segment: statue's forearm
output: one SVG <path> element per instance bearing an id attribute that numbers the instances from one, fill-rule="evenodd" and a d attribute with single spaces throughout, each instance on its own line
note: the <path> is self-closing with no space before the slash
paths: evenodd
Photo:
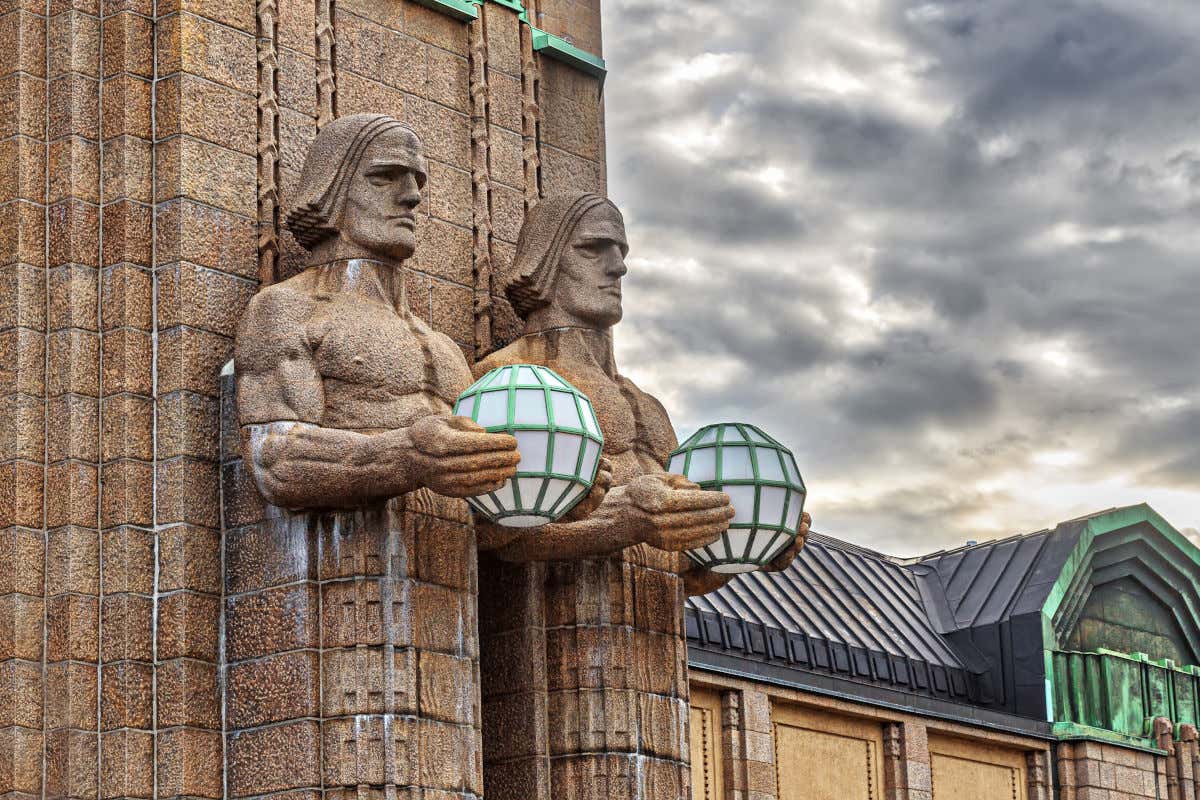
<path id="1" fill-rule="evenodd" d="M 374 503 L 420 488 L 412 458 L 416 452 L 406 429 L 370 435 L 298 422 L 277 422 L 242 427 L 243 451 L 250 471 L 263 497 L 273 504 L 285 508 L 346 508 Z"/>
<path id="2" fill-rule="evenodd" d="M 643 538 L 619 513 L 624 487 L 619 487 L 610 491 L 605 500 L 593 514 L 581 520 L 568 522 L 557 522 L 520 532 L 516 537 L 496 550 L 497 556 L 506 561 L 536 561 L 587 558 L 606 556 L 641 542 Z"/>

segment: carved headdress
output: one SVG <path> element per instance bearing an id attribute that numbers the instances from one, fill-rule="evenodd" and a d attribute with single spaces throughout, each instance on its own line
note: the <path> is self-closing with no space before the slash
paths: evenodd
<path id="1" fill-rule="evenodd" d="M 529 211 L 520 234 L 510 278 L 505 288 L 505 293 L 515 312 L 522 319 L 527 319 L 530 314 L 548 304 L 561 257 L 577 225 L 586 212 L 605 204 L 620 217 L 620 212 L 607 198 L 591 193 L 578 193 L 545 198 Z"/>
<path id="2" fill-rule="evenodd" d="M 309 149 L 302 172 L 297 192 L 297 204 L 287 216 L 287 225 L 298 242 L 310 251 L 326 239 L 336 236 L 339 206 L 367 148 L 381 134 L 398 129 L 410 133 L 419 145 L 420 139 L 412 128 L 390 116 L 378 114 L 356 114 L 335 120 L 321 129 Z"/>

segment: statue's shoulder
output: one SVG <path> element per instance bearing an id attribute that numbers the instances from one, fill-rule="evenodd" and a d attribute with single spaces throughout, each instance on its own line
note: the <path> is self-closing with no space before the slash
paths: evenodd
<path id="1" fill-rule="evenodd" d="M 249 302 L 238 326 L 235 359 L 240 364 L 275 359 L 284 354 L 280 349 L 290 352 L 299 348 L 307 341 L 307 323 L 317 302 L 298 276 L 263 288 Z"/>
<path id="2" fill-rule="evenodd" d="M 284 329 L 303 323 L 311 314 L 316 304 L 316 300 L 304 275 L 298 275 L 281 282 L 264 287 L 250 300 L 242 319 L 239 334 L 269 336 L 279 334 Z"/>
<path id="3" fill-rule="evenodd" d="M 498 367 L 526 363 L 531 363 L 529 351 L 525 338 L 520 338 L 501 349 L 490 354 L 476 363 L 472 368 L 473 375 L 477 378 Z"/>

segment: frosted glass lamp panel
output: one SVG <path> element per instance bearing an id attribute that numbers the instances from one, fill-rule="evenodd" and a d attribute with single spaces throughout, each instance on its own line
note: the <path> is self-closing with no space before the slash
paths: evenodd
<path id="1" fill-rule="evenodd" d="M 556 434 L 554 445 L 553 462 L 550 471 L 557 474 L 575 474 L 580 450 L 583 440 L 582 436 L 560 432 Z"/>
<path id="2" fill-rule="evenodd" d="M 758 443 L 767 444 L 769 443 L 765 436 L 752 427 L 747 427 L 747 432 L 751 440 Z"/>
<path id="3" fill-rule="evenodd" d="M 803 485 L 793 456 L 789 454 L 784 454 L 783 458 L 789 481 L 792 485 L 801 486 Z"/>
<path id="4" fill-rule="evenodd" d="M 579 429 L 583 427 L 573 395 L 562 392 L 555 392 L 550 392 L 555 425 L 561 427 L 569 427 Z"/>
<path id="5" fill-rule="evenodd" d="M 507 391 L 496 391 L 492 392 L 486 392 L 480 395 L 478 414 L 476 420 L 479 425 L 487 427 L 507 425 L 508 415 Z"/>
<path id="6" fill-rule="evenodd" d="M 756 449 L 759 472 L 759 477 L 763 480 L 785 482 L 784 468 L 780 462 L 780 454 L 774 449 L 762 447 Z"/>
<path id="7" fill-rule="evenodd" d="M 670 473 L 682 475 L 686 458 L 686 454 L 681 453 L 671 458 L 667 470 Z"/>
<path id="8" fill-rule="evenodd" d="M 718 429 L 714 427 L 706 431 L 697 444 L 704 444 L 715 443 Z"/>
<path id="9" fill-rule="evenodd" d="M 515 510 L 516 506 L 512 479 L 508 479 L 503 486 L 494 493 L 497 500 L 502 510 Z"/>
<path id="10" fill-rule="evenodd" d="M 749 543 L 752 531 L 743 529 L 731 529 L 722 536 L 728 541 L 728 545 L 733 558 L 741 558 L 745 556 L 747 547 Z M 718 548 L 725 546 L 718 541 Z"/>
<path id="11" fill-rule="evenodd" d="M 494 387 L 503 386 L 507 386 L 509 380 L 510 368 L 501 368 L 493 376 L 488 385 Z"/>
<path id="12" fill-rule="evenodd" d="M 544 393 L 541 389 L 516 389 L 515 393 L 515 407 L 514 422 L 519 425 L 544 425 L 548 424 Z"/>
<path id="13" fill-rule="evenodd" d="M 500 524 L 507 527 L 512 527 L 523 528 L 534 527 L 546 524 L 551 521 L 550 517 L 538 514 L 530 514 L 528 515 L 519 515 L 507 517 L 500 520 Z"/>
<path id="14" fill-rule="evenodd" d="M 754 524 L 755 496 L 755 487 L 751 485 L 727 485 L 720 488 L 730 497 L 731 503 L 735 510 L 735 516 L 731 524 L 745 524 L 750 525 Z"/>
<path id="15" fill-rule="evenodd" d="M 586 440 L 583 461 L 578 474 L 581 479 L 590 480 L 594 473 L 599 456 L 600 450 L 600 445 L 596 442 L 592 440 Z"/>
<path id="16" fill-rule="evenodd" d="M 698 483 L 715 480 L 716 475 L 715 466 L 715 448 L 703 448 L 692 451 L 690 463 L 688 467 L 687 477 L 692 481 Z"/>
<path id="17" fill-rule="evenodd" d="M 762 537 L 756 542 L 755 549 L 760 551 L 752 555 L 758 563 L 768 563 L 772 560 L 792 541 L 793 537 L 778 533 Z"/>
<path id="18" fill-rule="evenodd" d="M 600 436 L 600 430 L 595 415 L 594 410 L 589 400 L 580 396 L 580 405 L 583 411 L 583 425 L 586 430 L 593 435 Z"/>
<path id="19" fill-rule="evenodd" d="M 539 385 L 540 382 L 532 369 L 526 366 L 518 367 L 517 380 L 518 385 Z"/>
<path id="20" fill-rule="evenodd" d="M 561 388 L 567 388 L 566 384 L 561 380 L 550 370 L 539 370 L 539 374 L 543 381 L 543 382 L 552 387 Z"/>
<path id="21" fill-rule="evenodd" d="M 471 395 L 459 400 L 454 409 L 454 415 L 473 418 L 476 405 L 478 401 L 478 395 Z"/>
<path id="22" fill-rule="evenodd" d="M 738 443 L 746 441 L 736 426 L 730 425 L 724 427 L 724 433 L 722 439 L 723 442 L 728 443 Z"/>
<path id="23" fill-rule="evenodd" d="M 778 487 L 763 486 L 760 490 L 760 498 L 758 518 L 758 524 L 775 526 L 783 524 L 784 506 L 788 490 Z"/>
<path id="24" fill-rule="evenodd" d="M 517 440 L 518 449 L 521 459 L 517 467 L 517 472 L 545 472 L 549 445 L 549 434 L 544 431 L 518 431 L 513 434 Z"/>
<path id="25" fill-rule="evenodd" d="M 799 528 L 799 522 L 804 498 L 803 494 L 794 491 L 789 493 L 790 499 L 785 527 L 792 532 L 798 532 Z"/>
<path id="26" fill-rule="evenodd" d="M 517 486 L 521 500 L 520 509 L 533 509 L 537 506 L 538 500 L 542 490 L 543 480 L 539 478 L 517 478 Z"/>
<path id="27" fill-rule="evenodd" d="M 721 451 L 722 461 L 721 475 L 722 480 L 737 479 L 754 479 L 754 475 L 749 448 L 742 446 L 733 446 L 731 447 L 723 447 Z"/>
<path id="28" fill-rule="evenodd" d="M 546 481 L 547 487 L 540 507 L 544 511 L 553 511 L 568 488 L 574 485 L 566 480 L 558 479 L 549 479 Z"/>
<path id="29" fill-rule="evenodd" d="M 571 491 L 556 508 L 556 512 L 560 512 L 570 508 L 576 501 L 579 498 L 590 488 L 581 484 L 574 484 L 574 488 Z"/>

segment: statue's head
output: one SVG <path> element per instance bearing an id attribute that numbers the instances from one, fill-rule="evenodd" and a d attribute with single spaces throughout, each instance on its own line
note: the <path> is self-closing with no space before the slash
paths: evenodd
<path id="1" fill-rule="evenodd" d="M 625 263 L 628 247 L 622 214 L 610 201 L 596 194 L 582 193 L 545 198 L 529 212 L 519 238 L 511 279 L 504 290 L 516 313 L 527 325 L 527 330 L 564 326 L 572 326 L 607 329 L 619 322 L 622 316 L 621 278 L 627 271 Z"/>
<path id="2" fill-rule="evenodd" d="M 327 259 L 368 258 L 399 261 L 410 257 L 416 249 L 415 214 L 428 173 L 421 140 L 412 129 L 387 115 L 360 114 L 336 119 L 322 129 L 309 149 L 299 184 L 297 205 L 287 216 L 288 227 L 303 247 Z"/>

